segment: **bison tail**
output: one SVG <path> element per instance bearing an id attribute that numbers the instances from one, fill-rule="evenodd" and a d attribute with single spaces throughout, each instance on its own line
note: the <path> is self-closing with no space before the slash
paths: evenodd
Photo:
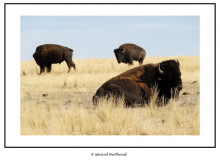
<path id="1" fill-rule="evenodd" d="M 73 52 L 73 50 L 69 48 L 69 51 Z"/>

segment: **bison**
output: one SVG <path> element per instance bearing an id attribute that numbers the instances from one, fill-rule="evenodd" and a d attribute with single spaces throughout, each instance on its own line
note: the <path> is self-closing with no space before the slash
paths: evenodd
<path id="1" fill-rule="evenodd" d="M 72 60 L 73 50 L 67 47 L 61 46 L 62 45 L 49 44 L 45 44 L 37 47 L 35 52 L 33 55 L 33 57 L 38 65 L 40 66 L 40 71 L 39 75 L 43 72 L 44 72 L 45 67 L 47 68 L 47 72 L 50 72 L 51 70 L 51 66 L 52 64 L 61 63 L 65 60 L 69 68 L 68 73 L 70 72 L 72 66 L 76 71 L 76 67 Z"/>
<path id="2" fill-rule="evenodd" d="M 155 90 L 155 86 L 157 86 L 157 94 L 158 92 L 156 104 L 159 106 L 166 105 L 171 98 L 177 97 L 182 89 L 182 84 L 180 68 L 180 64 L 178 60 L 167 60 L 160 63 L 152 64 L 148 64 L 133 68 L 117 76 L 112 78 L 103 84 L 97 91 L 93 97 L 93 104 L 97 104 L 100 97 L 107 97 L 107 99 L 112 96 L 116 98 L 116 103 L 118 97 L 123 97 L 126 105 L 128 108 L 129 106 L 133 107 L 137 104 L 148 104 L 152 97 Z"/>
<path id="3" fill-rule="evenodd" d="M 146 55 L 146 53 L 144 49 L 134 44 L 126 43 L 128 44 L 124 44 L 119 47 L 119 48 L 114 50 L 115 55 L 118 62 L 119 63 L 124 62 L 122 63 L 127 63 L 132 65 L 133 64 L 133 60 L 135 60 L 139 62 L 139 66 L 140 65 L 142 64 L 144 59 Z"/>

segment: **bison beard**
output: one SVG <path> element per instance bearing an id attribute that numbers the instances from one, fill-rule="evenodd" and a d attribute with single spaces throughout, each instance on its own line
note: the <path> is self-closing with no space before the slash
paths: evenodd
<path id="1" fill-rule="evenodd" d="M 107 97 L 107 99 L 112 96 L 117 97 L 123 97 L 125 103 L 128 108 L 130 106 L 135 108 L 135 104 L 140 104 L 149 103 L 153 95 L 153 93 L 157 92 L 157 98 L 156 102 L 158 106 L 167 105 L 170 99 L 175 97 L 179 95 L 179 91 L 182 90 L 182 82 L 181 78 L 180 65 L 178 61 L 172 60 L 167 60 L 169 61 L 164 61 L 158 64 L 149 64 L 137 67 L 129 70 L 111 79 L 105 83 L 98 89 L 96 93 L 93 97 L 93 103 L 97 105 L 99 98 L 103 97 Z M 157 90 L 155 90 L 155 86 L 157 86 Z"/>

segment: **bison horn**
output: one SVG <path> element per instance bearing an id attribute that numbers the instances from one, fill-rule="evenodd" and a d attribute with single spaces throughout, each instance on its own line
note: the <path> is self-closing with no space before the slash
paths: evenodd
<path id="1" fill-rule="evenodd" d="M 159 62 L 158 69 L 159 74 L 164 75 L 165 75 L 165 72 L 160 69 L 160 64 Z"/>
<path id="2" fill-rule="evenodd" d="M 124 47 L 122 53 L 126 52 L 125 51 Z"/>
<path id="3" fill-rule="evenodd" d="M 176 59 L 179 66 L 180 69 L 180 64 L 178 60 L 179 59 Z"/>

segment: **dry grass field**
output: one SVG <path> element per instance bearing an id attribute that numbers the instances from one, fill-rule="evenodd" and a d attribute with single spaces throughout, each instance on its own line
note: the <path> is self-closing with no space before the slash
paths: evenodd
<path id="1" fill-rule="evenodd" d="M 155 106 L 153 102 L 142 108 L 124 108 L 122 102 L 116 105 L 110 101 L 101 101 L 98 106 L 93 106 L 92 98 L 98 88 L 107 80 L 131 68 L 138 66 L 138 62 L 134 62 L 134 65 L 130 66 L 126 64 L 118 64 L 115 58 L 109 59 L 96 59 L 72 60 L 76 65 L 76 73 L 73 68 L 68 74 L 68 68 L 65 62 L 58 64 L 53 64 L 51 73 L 43 73 L 39 76 L 40 67 L 33 61 L 21 61 L 20 70 L 20 135 L 200 135 L 200 56 L 177 56 L 175 57 L 146 57 L 144 63 L 156 63 L 170 59 L 178 59 L 181 65 L 182 80 L 183 84 L 183 89 L 180 93 L 180 98 L 177 100 L 172 99 L 167 106 L 159 107 Z"/>

